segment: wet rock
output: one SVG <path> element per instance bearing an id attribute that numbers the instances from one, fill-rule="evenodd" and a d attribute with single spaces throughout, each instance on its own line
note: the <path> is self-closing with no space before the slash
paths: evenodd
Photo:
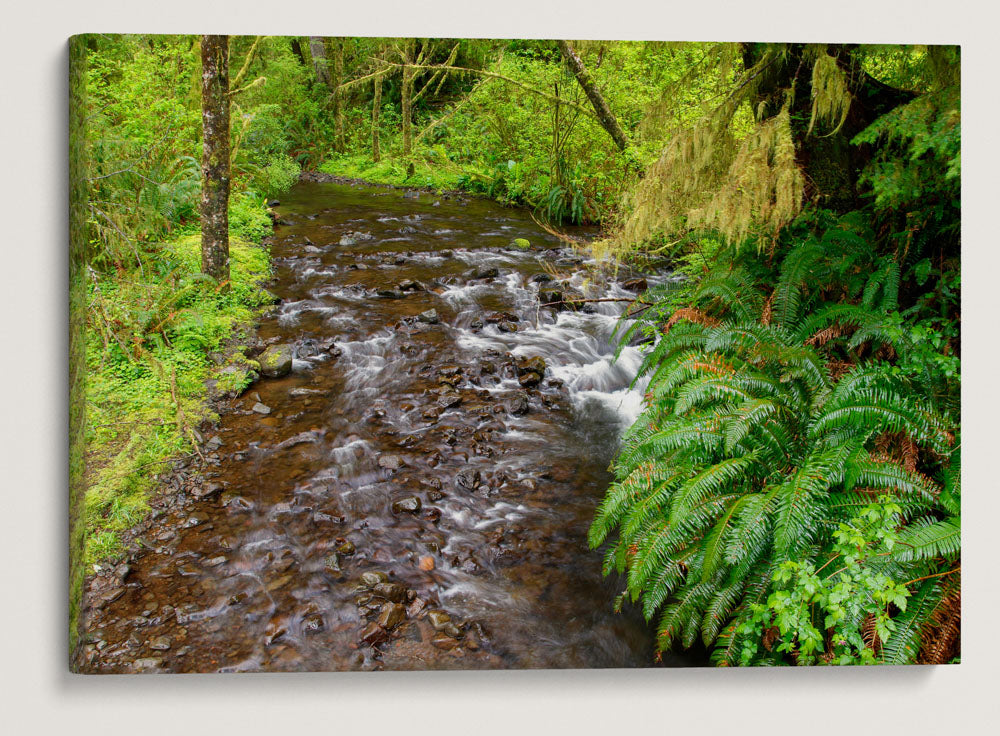
<path id="1" fill-rule="evenodd" d="M 379 457 L 377 463 L 380 468 L 395 471 L 401 469 L 405 464 L 404 460 L 398 455 L 385 454 Z"/>
<path id="2" fill-rule="evenodd" d="M 552 281 L 552 277 L 549 273 L 541 272 L 531 277 L 530 281 L 534 283 L 543 283 Z"/>
<path id="3" fill-rule="evenodd" d="M 406 619 L 406 609 L 399 603 L 387 603 L 382 606 L 377 621 L 378 625 L 387 630 L 392 630 Z"/>
<path id="4" fill-rule="evenodd" d="M 522 358 L 517 361 L 517 369 L 518 375 L 524 375 L 532 372 L 543 376 L 546 371 L 546 362 L 540 355 L 528 358 Z"/>
<path id="5" fill-rule="evenodd" d="M 517 238 L 512 241 L 511 245 L 515 248 L 520 250 L 525 251 L 529 250 L 531 246 L 530 242 L 526 239 L 522 238 Z"/>
<path id="6" fill-rule="evenodd" d="M 472 491 L 480 487 L 482 480 L 480 472 L 473 468 L 465 468 L 457 473 L 455 479 L 455 484 L 458 489 L 464 491 Z"/>
<path id="7" fill-rule="evenodd" d="M 361 632 L 361 641 L 370 646 L 374 646 L 388 639 L 389 635 L 387 631 L 376 622 L 372 622 Z"/>
<path id="8" fill-rule="evenodd" d="M 427 617 L 429 622 L 436 631 L 442 631 L 447 625 L 451 623 L 451 618 L 449 614 L 442 610 L 438 609 L 432 609 L 427 612 Z"/>
<path id="9" fill-rule="evenodd" d="M 527 388 L 531 388 L 536 386 L 541 382 L 542 378 L 538 373 L 529 372 L 519 376 L 518 380 L 521 386 Z"/>
<path id="10" fill-rule="evenodd" d="M 433 308 L 420 313 L 416 318 L 421 322 L 427 324 L 439 324 L 440 318 L 436 310 Z"/>
<path id="11" fill-rule="evenodd" d="M 271 408 L 260 402 L 256 402 L 252 407 L 252 411 L 265 416 L 271 413 Z"/>
<path id="12" fill-rule="evenodd" d="M 220 565 L 226 562 L 226 556 L 217 556 L 206 561 L 204 564 L 207 567 L 215 567 Z"/>
<path id="13" fill-rule="evenodd" d="M 159 651 L 165 651 L 170 649 L 172 644 L 171 640 L 166 636 L 159 636 L 150 640 L 150 644 L 149 645 L 151 649 Z"/>
<path id="14" fill-rule="evenodd" d="M 435 502 L 440 500 L 446 496 L 441 490 L 432 488 L 426 495 L 429 502 Z"/>
<path id="15" fill-rule="evenodd" d="M 384 583 L 388 581 L 388 577 L 385 572 L 375 571 L 367 571 L 362 573 L 360 577 L 361 583 L 367 587 L 373 587 L 381 583 Z"/>
<path id="16" fill-rule="evenodd" d="M 401 291 L 421 291 L 425 289 L 420 283 L 411 279 L 407 279 L 400 282 L 396 287 Z"/>
<path id="17" fill-rule="evenodd" d="M 209 452 L 214 452 L 220 448 L 223 444 L 223 440 L 217 436 L 212 436 L 205 444 L 205 450 Z"/>
<path id="18" fill-rule="evenodd" d="M 539 302 L 541 306 L 550 307 L 559 310 L 564 309 L 566 305 L 563 299 L 562 293 L 558 291 L 539 291 Z"/>
<path id="19" fill-rule="evenodd" d="M 326 557 L 324 561 L 324 567 L 332 572 L 339 573 L 341 570 L 339 556 L 335 553 Z"/>
<path id="20" fill-rule="evenodd" d="M 376 596 L 395 603 L 402 603 L 406 598 L 406 588 L 401 583 L 393 582 L 380 582 L 372 587 L 372 593 Z"/>
<path id="21" fill-rule="evenodd" d="M 404 297 L 405 293 L 401 291 L 394 289 L 379 289 L 376 293 L 378 297 L 389 299 L 400 299 Z"/>
<path id="22" fill-rule="evenodd" d="M 456 639 L 449 636 L 443 632 L 439 632 L 432 640 L 432 644 L 436 647 L 443 650 L 451 650 L 458 646 L 458 642 Z"/>
<path id="23" fill-rule="evenodd" d="M 150 657 L 148 658 L 138 658 L 131 663 L 134 670 L 139 672 L 158 669 L 162 666 L 163 662 L 161 658 Z"/>
<path id="24" fill-rule="evenodd" d="M 635 292 L 642 292 L 647 290 L 648 286 L 647 280 L 644 278 L 634 278 L 621 283 L 623 288 Z"/>
<path id="25" fill-rule="evenodd" d="M 356 553 L 356 547 L 354 543 L 347 539 L 340 540 L 336 549 L 337 553 L 344 556 L 350 556 Z"/>
<path id="26" fill-rule="evenodd" d="M 500 322 L 497 326 L 500 332 L 509 333 L 517 332 L 518 328 L 516 324 L 513 322 L 505 320 L 505 321 Z"/>
<path id="27" fill-rule="evenodd" d="M 187 528 L 193 527 L 208 521 L 208 515 L 202 512 L 196 512 L 187 518 L 184 523 L 183 526 Z"/>
<path id="28" fill-rule="evenodd" d="M 440 408 L 436 406 L 432 406 L 425 409 L 421 414 L 422 418 L 428 421 L 434 422 L 438 420 L 440 416 L 441 412 Z"/>
<path id="29" fill-rule="evenodd" d="M 481 280 L 497 278 L 499 275 L 499 269 L 496 267 L 484 267 L 474 271 L 470 277 L 470 280 Z"/>
<path id="30" fill-rule="evenodd" d="M 265 629 L 265 644 L 269 645 L 284 636 L 288 631 L 286 618 L 281 617 L 275 617 L 270 620 Z"/>
<path id="31" fill-rule="evenodd" d="M 462 402 L 462 397 L 457 393 L 445 393 L 438 399 L 437 404 L 441 409 L 448 409 L 460 405 Z"/>
<path id="32" fill-rule="evenodd" d="M 266 202 L 266 206 L 269 207 L 276 207 L 281 205 L 280 201 L 276 199 L 271 199 Z"/>
<path id="33" fill-rule="evenodd" d="M 418 566 L 420 570 L 426 571 L 430 571 L 434 569 L 435 565 L 433 557 L 428 556 L 424 556 L 419 559 Z"/>
<path id="34" fill-rule="evenodd" d="M 395 502 L 391 506 L 393 514 L 412 513 L 416 513 L 420 511 L 422 505 L 419 497 L 415 496 L 410 496 Z"/>
<path id="35" fill-rule="evenodd" d="M 349 246 L 354 245 L 360 242 L 364 242 L 374 240 L 374 236 L 368 232 L 355 231 L 344 234 L 339 241 L 339 245 L 344 246 Z"/>
<path id="36" fill-rule="evenodd" d="M 526 414 L 530 409 L 530 403 L 527 394 L 522 392 L 517 394 L 507 402 L 507 411 L 513 415 L 518 416 Z"/>
<path id="37" fill-rule="evenodd" d="M 285 376 L 291 372 L 292 366 L 293 347 L 288 344 L 276 344 L 268 347 L 258 358 L 261 368 L 261 374 L 266 377 L 273 378 Z"/>

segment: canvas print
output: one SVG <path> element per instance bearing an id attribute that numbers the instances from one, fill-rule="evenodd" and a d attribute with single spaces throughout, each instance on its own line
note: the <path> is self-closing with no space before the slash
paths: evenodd
<path id="1" fill-rule="evenodd" d="M 960 50 L 954 46 L 108 34 L 93 33 L 70 40 L 70 668 L 79 673 L 118 673 L 941 664 L 961 661 Z"/>

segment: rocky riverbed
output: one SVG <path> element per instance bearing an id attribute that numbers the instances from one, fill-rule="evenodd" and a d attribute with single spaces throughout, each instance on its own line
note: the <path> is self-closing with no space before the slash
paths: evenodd
<path id="1" fill-rule="evenodd" d="M 643 283 L 598 276 L 584 254 L 541 230 L 525 212 L 459 196 L 322 182 L 302 182 L 275 209 L 279 221 L 272 241 L 277 305 L 248 342 L 248 358 L 259 362 L 261 378 L 239 396 L 220 401 L 220 422 L 204 429 L 199 454 L 164 477 L 149 520 L 135 529 L 128 559 L 91 576 L 85 595 L 80 666 L 85 672 L 166 672 L 650 666 L 652 638 L 641 617 L 611 610 L 622 582 L 601 576 L 601 552 L 587 549 L 586 527 L 611 478 L 607 470 L 622 431 L 640 410 L 642 389 L 628 389 L 641 355 L 630 347 L 613 363 L 612 332 L 626 301 L 573 302 L 590 297 L 629 299 Z"/>

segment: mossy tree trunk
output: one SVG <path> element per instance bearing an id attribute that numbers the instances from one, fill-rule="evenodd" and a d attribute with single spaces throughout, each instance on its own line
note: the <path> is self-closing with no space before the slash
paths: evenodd
<path id="1" fill-rule="evenodd" d="M 343 94 L 340 87 L 343 82 L 344 70 L 344 42 L 341 37 L 333 40 L 333 68 L 332 89 L 335 130 L 335 150 L 340 153 L 345 152 L 343 107 Z"/>
<path id="2" fill-rule="evenodd" d="M 558 44 L 564 59 L 590 101 L 599 122 L 613 140 L 619 150 L 625 150 L 628 145 L 628 140 L 616 117 L 612 112 L 602 94 L 584 66 L 583 61 L 567 41 L 559 40 Z"/>
<path id="3" fill-rule="evenodd" d="M 380 120 L 382 81 L 382 77 L 376 77 L 374 84 L 374 90 L 372 114 L 372 156 L 375 163 L 379 162 L 381 158 L 380 143 Z"/>
<path id="4" fill-rule="evenodd" d="M 416 70 L 412 66 L 414 62 L 413 56 L 415 43 L 414 39 L 407 39 L 405 43 L 404 62 L 402 73 L 401 98 L 402 134 L 403 144 L 403 156 L 408 158 L 411 154 L 412 144 L 412 97 Z"/>
<path id="5" fill-rule="evenodd" d="M 330 86 L 331 82 L 325 47 L 324 37 L 310 36 L 309 40 L 310 51 L 316 76 L 318 82 L 328 87 Z"/>
<path id="6" fill-rule="evenodd" d="M 290 42 L 293 53 L 295 54 L 299 62 L 303 67 L 307 67 L 308 65 L 302 46 L 301 40 L 297 37 L 292 37 Z"/>
<path id="7" fill-rule="evenodd" d="M 847 80 L 851 98 L 847 114 L 841 125 L 832 131 L 810 130 L 813 103 L 812 64 L 807 62 L 808 48 L 803 44 L 787 44 L 784 53 L 768 53 L 768 44 L 745 43 L 741 49 L 745 69 L 749 70 L 762 61 L 767 62 L 755 79 L 755 93 L 752 106 L 760 120 L 772 117 L 780 111 L 789 94 L 793 95 L 789 108 L 797 162 L 806 178 L 806 198 L 815 204 L 838 211 L 849 211 L 860 206 L 857 186 L 860 173 L 867 165 L 870 152 L 867 147 L 851 145 L 850 141 L 882 114 L 912 99 L 912 93 L 890 87 L 876 80 L 858 67 L 852 59 L 852 46 L 843 44 L 830 44 L 825 51 L 835 59 Z"/>
<path id="8" fill-rule="evenodd" d="M 228 59 L 228 35 L 203 35 L 201 39 L 202 79 L 202 111 L 203 135 L 201 217 L 202 235 L 202 270 L 227 288 L 230 276 L 228 227 L 228 205 L 230 190 L 230 150 L 229 143 L 230 125 Z"/>

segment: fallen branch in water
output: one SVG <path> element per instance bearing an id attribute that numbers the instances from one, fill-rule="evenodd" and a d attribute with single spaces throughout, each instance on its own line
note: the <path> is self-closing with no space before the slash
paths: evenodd
<path id="1" fill-rule="evenodd" d="M 568 299 L 541 304 L 540 306 L 557 306 L 561 304 L 594 303 L 615 302 L 625 302 L 634 303 L 636 299 L 624 298 L 597 298 L 593 299 Z"/>

